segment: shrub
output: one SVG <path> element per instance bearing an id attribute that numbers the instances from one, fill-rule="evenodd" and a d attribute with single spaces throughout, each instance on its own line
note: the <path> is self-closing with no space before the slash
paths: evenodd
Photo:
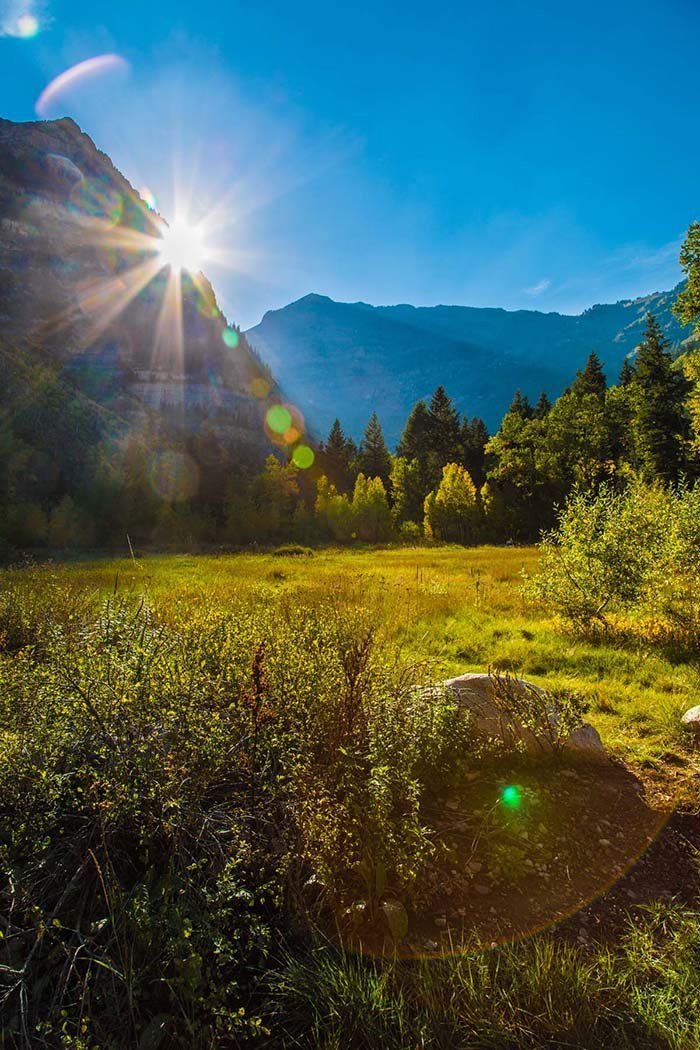
<path id="1" fill-rule="evenodd" d="M 672 633 L 689 640 L 697 636 L 700 619 L 700 488 L 673 490 L 636 484 L 619 493 L 605 486 L 596 493 L 575 493 L 565 506 L 556 529 L 543 538 L 540 570 L 529 591 L 579 629 L 588 630 L 597 625 L 608 629 L 611 613 L 665 620 Z"/>
<path id="2" fill-rule="evenodd" d="M 371 920 L 382 921 L 390 901 L 404 908 L 423 893 L 433 839 L 422 812 L 423 799 L 436 780 L 454 775 L 465 743 L 455 705 L 443 694 L 425 695 L 423 674 L 378 643 L 379 628 L 367 611 L 329 597 L 310 607 L 269 603 L 265 586 L 247 603 L 216 611 L 210 605 L 152 608 L 141 598 L 76 607 L 72 595 L 54 584 L 41 590 L 30 581 L 7 596 L 5 620 L 15 632 L 0 659 L 3 763 L 0 769 L 0 862 L 9 879 L 3 886 L 6 1037 L 13 1038 L 27 1026 L 47 1041 L 69 1045 L 206 1047 L 233 1043 L 262 1025 L 249 1009 L 256 971 L 265 966 L 277 930 L 288 927 L 285 913 L 326 923 L 361 899 Z"/>

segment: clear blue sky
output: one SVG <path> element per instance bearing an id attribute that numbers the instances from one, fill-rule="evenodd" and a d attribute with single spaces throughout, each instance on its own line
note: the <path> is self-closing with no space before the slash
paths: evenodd
<path id="1" fill-rule="evenodd" d="M 151 187 L 165 216 L 172 217 L 174 176 L 192 192 L 194 209 L 203 213 L 217 203 L 217 239 L 224 241 L 235 265 L 207 268 L 229 315 L 247 327 L 265 312 L 313 290 L 339 299 L 386 303 L 494 305 L 574 312 L 593 304 L 670 287 L 678 280 L 677 250 L 683 231 L 700 213 L 700 3 L 696 0 L 622 0 L 424 3 L 355 0 L 355 4 L 158 0 L 113 2 L 0 0 L 0 115 L 17 120 L 33 119 L 36 99 L 48 81 L 74 63 L 110 51 L 128 60 L 129 72 L 106 72 L 63 93 L 49 115 L 72 115 L 136 185 Z M 18 16 L 36 16 L 40 32 L 25 39 L 12 35 Z"/>

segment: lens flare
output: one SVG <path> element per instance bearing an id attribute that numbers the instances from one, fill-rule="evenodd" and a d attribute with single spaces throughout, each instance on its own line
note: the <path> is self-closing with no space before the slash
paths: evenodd
<path id="1" fill-rule="evenodd" d="M 77 64 L 55 77 L 42 91 L 36 103 L 35 109 L 39 116 L 47 116 L 52 104 L 62 92 L 82 81 L 91 78 L 108 71 L 128 70 L 129 66 L 125 59 L 118 55 L 110 53 L 93 57 Z"/>
<path id="2" fill-rule="evenodd" d="M 148 187 L 142 187 L 139 191 L 140 196 L 150 211 L 155 211 L 157 206 L 157 201 L 155 196 Z"/>
<path id="3" fill-rule="evenodd" d="M 511 784 L 504 787 L 501 793 L 501 800 L 504 805 L 510 808 L 517 808 L 520 806 L 522 799 L 520 789 L 515 785 Z"/>
<path id="4" fill-rule="evenodd" d="M 303 445 L 298 445 L 294 450 L 292 457 L 293 462 L 299 469 L 309 469 L 313 464 L 315 457 L 313 450 L 309 446 Z"/>
<path id="5" fill-rule="evenodd" d="M 30 13 L 25 13 L 16 20 L 14 35 L 23 39 L 30 39 L 38 34 L 40 27 L 39 19 L 34 15 Z"/>
<path id="6" fill-rule="evenodd" d="M 178 271 L 186 270 L 192 273 L 196 273 L 200 271 L 207 257 L 207 249 L 203 231 L 201 227 L 190 223 L 183 218 L 176 218 L 171 226 L 164 228 L 162 238 L 158 245 L 158 253 L 164 265 Z"/>
<path id="7" fill-rule="evenodd" d="M 274 405 L 268 409 L 266 416 L 267 427 L 276 434 L 282 435 L 292 426 L 292 416 L 289 410 L 282 405 Z"/>
<path id="8" fill-rule="evenodd" d="M 233 328 L 225 328 L 222 334 L 222 339 L 226 346 L 234 350 L 239 344 L 239 335 Z"/>

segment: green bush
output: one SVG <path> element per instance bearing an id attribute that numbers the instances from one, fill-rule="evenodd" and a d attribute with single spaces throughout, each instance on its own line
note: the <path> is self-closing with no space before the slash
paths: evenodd
<path id="1" fill-rule="evenodd" d="M 143 600 L 112 599 L 98 609 L 56 586 L 38 588 L 30 577 L 3 594 L 6 647 L 0 655 L 3 764 L 0 768 L 0 861 L 3 871 L 5 1035 L 14 1039 L 28 1025 L 51 1045 L 211 1047 L 261 1029 L 261 1019 L 250 1009 L 256 978 L 281 930 L 301 921 L 334 923 L 354 901 L 364 900 L 370 921 L 382 922 L 386 900 L 409 904 L 424 892 L 432 841 L 421 810 L 427 790 L 456 772 L 465 740 L 454 704 L 438 693 L 425 694 L 424 676 L 379 643 L 379 628 L 367 612 L 330 598 L 311 607 L 272 603 L 264 586 L 256 598 L 233 608 L 152 608 Z"/>
<path id="2" fill-rule="evenodd" d="M 588 630 L 596 626 L 608 628 L 613 615 L 652 619 L 683 640 L 697 638 L 700 625 L 700 487 L 673 490 L 636 484 L 618 493 L 605 485 L 596 493 L 575 493 L 565 506 L 556 529 L 543 538 L 540 570 L 529 588 L 532 594 L 580 629 Z"/>

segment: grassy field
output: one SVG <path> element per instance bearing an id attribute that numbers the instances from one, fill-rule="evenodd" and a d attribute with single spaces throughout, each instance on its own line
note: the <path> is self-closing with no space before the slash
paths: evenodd
<path id="1" fill-rule="evenodd" d="M 590 718 L 611 750 L 626 761 L 650 769 L 664 766 L 671 781 L 677 780 L 685 758 L 679 717 L 700 695 L 699 670 L 641 645 L 637 648 L 585 640 L 566 633 L 554 619 L 525 599 L 522 583 L 537 570 L 538 554 L 536 548 L 445 547 L 315 551 L 313 557 L 242 554 L 217 557 L 176 555 L 50 565 L 39 571 L 85 593 L 104 596 L 113 593 L 147 594 L 162 614 L 176 618 L 184 611 L 249 601 L 276 604 L 295 602 L 305 608 L 334 590 L 350 603 L 365 605 L 378 615 L 388 636 L 412 659 L 428 662 L 437 680 L 469 671 L 512 670 L 551 690 L 569 688 L 582 692 L 590 702 Z"/>
<path id="2" fill-rule="evenodd" d="M 698 669 L 647 645 L 578 638 L 526 599 L 526 579 L 537 571 L 538 552 L 530 548 L 402 548 L 69 560 L 10 569 L 0 586 L 0 864 L 4 872 L 0 916 L 1 1045 L 91 1049 L 226 1047 L 252 1042 L 275 1048 L 552 1048 L 692 1050 L 700 1044 L 700 924 L 697 911 L 697 754 L 678 721 L 698 695 Z M 517 672 L 550 690 L 576 690 L 590 702 L 589 716 L 618 762 L 606 771 L 527 767 L 516 758 L 485 759 L 472 745 L 450 696 L 423 687 L 455 674 L 490 668 Z M 693 823 L 663 829 L 678 805 Z M 518 807 L 509 811 L 502 790 L 517 783 Z M 626 875 L 654 838 L 649 861 Z"/>

